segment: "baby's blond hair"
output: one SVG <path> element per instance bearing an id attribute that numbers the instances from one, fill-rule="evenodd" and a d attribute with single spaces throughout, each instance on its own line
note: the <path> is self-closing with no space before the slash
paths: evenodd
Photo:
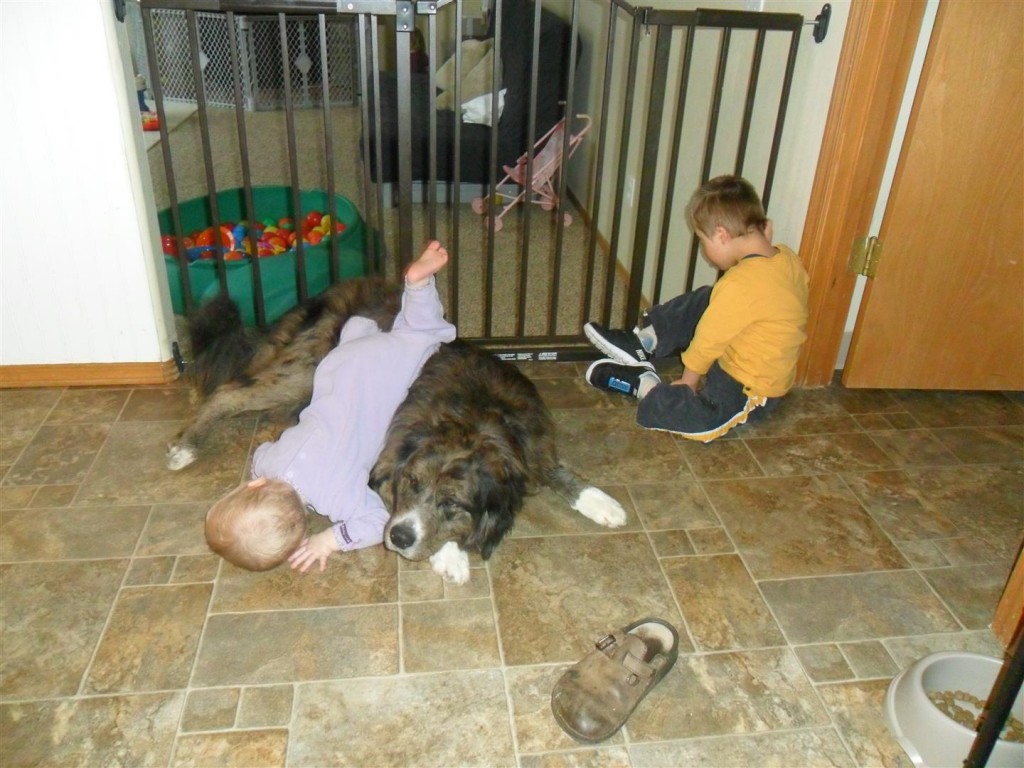
<path id="1" fill-rule="evenodd" d="M 756 231 L 764 232 L 768 221 L 760 199 L 752 184 L 742 177 L 727 175 L 710 179 L 693 193 L 686 209 L 686 216 L 691 228 L 708 236 L 712 235 L 717 226 L 721 226 L 734 238 Z"/>
<path id="2" fill-rule="evenodd" d="M 280 564 L 299 546 L 306 534 L 306 508 L 297 491 L 283 480 L 267 479 L 241 485 L 213 505 L 207 513 L 205 533 L 208 544 L 212 550 L 234 565 L 253 571 L 269 570 Z"/>

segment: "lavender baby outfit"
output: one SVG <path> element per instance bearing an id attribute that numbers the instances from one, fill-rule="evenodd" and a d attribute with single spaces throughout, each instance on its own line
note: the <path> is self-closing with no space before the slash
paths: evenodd
<path id="1" fill-rule="evenodd" d="M 312 508 L 332 521 L 334 534 L 342 552 L 381 543 L 388 513 L 379 495 L 368 487 L 369 474 L 380 453 L 389 424 L 425 361 L 444 343 L 454 340 L 457 329 L 443 318 L 443 309 L 432 276 L 428 285 L 418 288 L 405 287 L 401 307 L 390 332 L 382 332 L 373 320 L 354 316 L 343 325 L 338 344 L 316 368 L 311 402 L 300 415 L 298 424 L 286 430 L 276 442 L 264 443 L 257 448 L 252 463 L 252 475 L 281 479 L 292 485 Z"/>

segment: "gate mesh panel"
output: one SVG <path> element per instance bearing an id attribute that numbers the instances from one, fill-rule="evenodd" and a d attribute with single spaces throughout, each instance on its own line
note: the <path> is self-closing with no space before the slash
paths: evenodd
<path id="1" fill-rule="evenodd" d="M 276 16 L 237 16 L 230 37 L 225 14 L 197 12 L 196 17 L 200 50 L 199 63 L 203 72 L 208 105 L 229 107 L 235 105 L 229 46 L 233 38 L 238 47 L 243 106 L 250 110 L 272 110 L 284 107 L 284 78 L 279 23 Z M 196 102 L 196 90 L 190 60 L 186 14 L 182 10 L 154 9 L 153 28 L 157 62 L 164 99 L 169 101 Z M 297 108 L 319 106 L 322 102 L 322 75 L 318 22 L 314 17 L 289 17 L 286 24 L 293 105 Z M 338 106 L 355 104 L 356 79 L 355 22 L 351 17 L 330 18 L 326 27 L 330 104 Z"/>

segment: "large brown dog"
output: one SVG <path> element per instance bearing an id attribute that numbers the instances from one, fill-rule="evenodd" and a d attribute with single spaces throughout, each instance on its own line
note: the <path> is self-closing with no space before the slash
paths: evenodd
<path id="1" fill-rule="evenodd" d="M 470 577 L 468 551 L 478 551 L 486 560 L 512 526 L 527 494 L 543 486 L 550 487 L 578 512 L 601 525 L 615 528 L 625 523 L 626 513 L 619 503 L 599 489 L 584 484 L 558 457 L 552 418 L 532 382 L 513 365 L 458 340 L 444 345 L 427 361 L 391 423 L 383 449 L 370 476 L 370 485 L 378 492 L 392 515 L 384 533 L 384 545 L 411 560 L 430 559 L 434 570 L 448 580 L 462 584 Z"/>

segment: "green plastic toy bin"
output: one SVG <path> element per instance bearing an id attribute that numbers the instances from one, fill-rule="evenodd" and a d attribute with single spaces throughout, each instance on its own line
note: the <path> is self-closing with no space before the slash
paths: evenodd
<path id="1" fill-rule="evenodd" d="M 297 304 L 299 299 L 295 248 L 280 254 L 258 258 L 266 321 L 273 322 Z M 335 195 L 336 221 L 346 224 L 344 232 L 337 234 L 337 274 L 340 279 L 366 275 L 367 230 L 356 208 L 346 197 Z M 291 189 L 283 186 L 253 187 L 254 219 L 291 217 L 298 224 L 311 211 L 330 212 L 328 194 L 318 190 L 300 191 L 300 212 L 293 211 Z M 240 260 L 225 261 L 229 296 L 238 304 L 244 323 L 249 326 L 257 325 L 252 260 L 248 256 Z M 304 244 L 303 248 L 308 296 L 316 296 L 331 284 L 330 264 L 331 246 L 328 241 L 317 245 Z M 217 295 L 220 291 L 216 260 L 197 259 L 186 266 L 194 304 L 201 304 Z M 182 234 L 186 235 L 212 226 L 208 195 L 179 203 Z M 220 223 L 236 223 L 246 218 L 243 189 L 235 188 L 218 192 L 217 200 Z M 164 254 L 174 313 L 185 314 L 185 306 L 181 272 L 177 258 Z M 175 235 L 170 208 L 158 212 L 160 235 Z"/>

